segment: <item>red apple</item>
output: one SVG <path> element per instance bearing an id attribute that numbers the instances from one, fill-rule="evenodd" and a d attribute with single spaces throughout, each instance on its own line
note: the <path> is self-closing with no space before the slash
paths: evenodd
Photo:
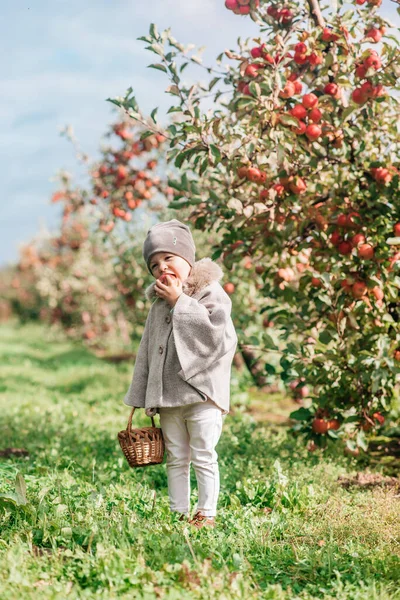
<path id="1" fill-rule="evenodd" d="M 358 233 L 353 236 L 350 241 L 353 247 L 357 247 L 360 243 L 361 244 L 365 243 L 366 239 L 364 235 L 360 233 Z"/>
<path id="2" fill-rule="evenodd" d="M 338 248 L 338 252 L 343 255 L 347 255 L 351 254 L 352 250 L 352 246 L 350 242 L 346 241 L 343 241 L 339 243 L 337 247 Z"/>
<path id="3" fill-rule="evenodd" d="M 295 94 L 300 94 L 302 91 L 302 87 L 303 89 L 302 83 L 298 80 L 297 80 L 293 82 L 295 87 Z"/>
<path id="4" fill-rule="evenodd" d="M 338 226 L 343 228 L 347 228 L 347 215 L 345 214 L 340 214 L 337 219 L 337 224 Z"/>
<path id="5" fill-rule="evenodd" d="M 323 59 L 322 55 L 314 53 L 310 53 L 312 54 L 308 55 L 308 62 L 312 65 L 318 65 L 323 63 Z"/>
<path id="6" fill-rule="evenodd" d="M 308 60 L 308 58 L 306 54 L 305 53 L 299 54 L 301 53 L 295 53 L 293 59 L 296 64 L 301 64 L 299 65 L 305 64 Z"/>
<path id="7" fill-rule="evenodd" d="M 315 123 L 319 123 L 322 117 L 322 113 L 318 108 L 314 108 L 308 113 L 308 117 L 309 121 L 311 121 Z"/>
<path id="8" fill-rule="evenodd" d="M 267 9 L 267 13 L 268 15 L 274 17 L 272 18 L 276 18 L 278 10 L 274 5 L 270 5 Z"/>
<path id="9" fill-rule="evenodd" d="M 297 127 L 293 127 L 292 130 L 295 134 L 300 135 L 304 134 L 306 132 L 307 126 L 304 122 L 304 121 L 299 120 L 298 125 Z"/>
<path id="10" fill-rule="evenodd" d="M 358 247 L 358 256 L 363 259 L 367 260 L 371 260 L 373 258 L 374 254 L 374 249 L 372 245 L 367 243 L 363 244 Z"/>
<path id="11" fill-rule="evenodd" d="M 257 47 L 252 48 L 250 52 L 252 57 L 256 59 L 257 58 L 261 58 L 262 54 L 262 50 L 261 46 Z"/>
<path id="12" fill-rule="evenodd" d="M 360 87 L 362 93 L 368 98 L 372 96 L 374 92 L 374 87 L 370 81 L 365 81 Z"/>
<path id="13" fill-rule="evenodd" d="M 361 219 L 361 215 L 357 212 L 353 211 L 347 215 L 347 227 L 350 229 L 356 229 L 359 225 L 359 220 Z"/>
<path id="14" fill-rule="evenodd" d="M 339 90 L 339 88 L 337 84 L 333 83 L 329 83 L 325 85 L 324 89 L 324 93 L 332 96 L 336 96 Z"/>
<path id="15" fill-rule="evenodd" d="M 361 88 L 358 88 L 354 89 L 351 95 L 353 102 L 360 105 L 365 103 L 367 101 L 368 97 L 362 92 Z"/>
<path id="16" fill-rule="evenodd" d="M 295 194 L 302 194 L 306 192 L 307 187 L 305 182 L 301 177 L 297 176 L 293 179 L 293 180 L 289 182 L 289 189 Z"/>
<path id="17" fill-rule="evenodd" d="M 385 417 L 379 412 L 374 412 L 372 416 L 374 420 L 378 421 L 380 425 L 384 425 L 383 424 L 385 420 Z"/>
<path id="18" fill-rule="evenodd" d="M 336 230 L 331 234 L 330 239 L 331 243 L 335 246 L 337 246 L 342 242 L 342 238 L 340 232 L 337 230 Z"/>
<path id="19" fill-rule="evenodd" d="M 352 294 L 354 298 L 359 299 L 365 295 L 367 291 L 367 287 L 366 283 L 361 281 L 358 281 L 353 284 L 352 289 Z"/>
<path id="20" fill-rule="evenodd" d="M 378 43 L 382 37 L 382 33 L 380 29 L 377 29 L 373 27 L 372 28 L 365 32 L 365 38 L 371 39 L 374 43 Z"/>
<path id="21" fill-rule="evenodd" d="M 294 82 L 288 81 L 287 81 L 283 89 L 280 91 L 279 96 L 282 98 L 289 98 L 296 94 Z"/>
<path id="22" fill-rule="evenodd" d="M 376 70 L 378 70 L 381 66 L 381 61 L 380 57 L 376 55 L 371 53 L 363 62 L 364 65 L 367 69 L 372 68 Z"/>
<path id="23" fill-rule="evenodd" d="M 371 293 L 375 296 L 376 300 L 381 301 L 382 301 L 384 297 L 384 293 L 382 289 L 378 286 L 375 286 L 375 287 L 371 289 Z"/>
<path id="24" fill-rule="evenodd" d="M 380 167 L 376 168 L 371 168 L 371 174 L 374 179 L 379 183 L 389 183 L 392 179 L 392 175 L 388 169 L 383 167 Z"/>
<path id="25" fill-rule="evenodd" d="M 311 285 L 314 287 L 318 287 L 318 288 L 323 286 L 323 285 L 322 281 L 318 278 L 316 277 L 312 277 L 311 281 Z"/>
<path id="26" fill-rule="evenodd" d="M 247 171 L 247 177 L 250 181 L 254 182 L 258 182 L 260 181 L 261 173 L 259 169 L 255 167 L 249 167 Z"/>
<path id="27" fill-rule="evenodd" d="M 234 293 L 235 289 L 235 285 L 233 284 L 234 283 L 228 282 L 224 284 L 223 289 L 224 289 L 226 293 L 230 295 Z"/>
<path id="28" fill-rule="evenodd" d="M 333 42 L 338 40 L 340 36 L 332 32 L 332 30 L 326 27 L 323 30 L 323 32 L 321 38 L 324 41 L 329 42 Z"/>
<path id="29" fill-rule="evenodd" d="M 285 187 L 281 184 L 274 184 L 272 187 L 273 190 L 275 190 L 278 197 L 282 197 L 283 196 L 285 191 Z"/>
<path id="30" fill-rule="evenodd" d="M 238 177 L 241 178 L 247 177 L 248 167 L 242 166 L 238 168 L 237 173 Z"/>
<path id="31" fill-rule="evenodd" d="M 279 9 L 276 15 L 277 20 L 279 20 L 284 24 L 286 24 L 290 23 L 293 17 L 293 14 L 291 10 L 287 8 L 284 8 L 280 10 Z"/>
<path id="32" fill-rule="evenodd" d="M 367 68 L 362 64 L 356 66 L 355 73 L 356 77 L 362 79 L 365 77 L 367 70 Z"/>
<path id="33" fill-rule="evenodd" d="M 307 116 L 307 112 L 305 108 L 302 104 L 297 104 L 289 110 L 289 113 L 293 116 L 299 119 L 303 119 Z"/>
<path id="34" fill-rule="evenodd" d="M 302 99 L 302 103 L 305 108 L 307 109 L 311 109 L 317 106 L 318 102 L 318 98 L 315 94 L 311 93 L 307 94 L 305 94 Z"/>
<path id="35" fill-rule="evenodd" d="M 321 128 L 316 124 L 311 124 L 306 127 L 305 134 L 310 141 L 313 141 L 317 139 L 321 136 L 322 132 Z"/>
<path id="36" fill-rule="evenodd" d="M 252 78 L 257 77 L 259 68 L 262 68 L 261 65 L 255 64 L 250 64 L 246 67 L 245 72 L 245 76 L 252 77 Z"/>
<path id="37" fill-rule="evenodd" d="M 320 434 L 324 434 L 328 431 L 329 427 L 328 423 L 326 420 L 319 418 L 314 418 L 312 422 L 312 429 L 315 433 Z"/>
<path id="38" fill-rule="evenodd" d="M 307 47 L 304 43 L 300 42 L 296 44 L 294 48 L 295 53 L 302 54 L 306 53 L 307 51 Z"/>

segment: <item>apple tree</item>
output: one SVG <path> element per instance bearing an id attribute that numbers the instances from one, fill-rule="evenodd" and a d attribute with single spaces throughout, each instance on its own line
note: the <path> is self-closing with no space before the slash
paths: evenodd
<path id="1" fill-rule="evenodd" d="M 259 32 L 251 40 L 238 39 L 237 48 L 223 51 L 212 66 L 206 66 L 195 51 L 177 41 L 168 30 L 159 33 L 154 24 L 142 39 L 157 59 L 151 66 L 170 78 L 166 92 L 172 97 L 171 122 L 162 128 L 155 119 L 143 117 L 131 88 L 124 97 L 110 98 L 133 119 L 146 125 L 149 134 L 165 135 L 168 162 L 176 171 L 168 184 L 177 192 L 169 206 L 177 210 L 192 207 L 191 220 L 198 229 L 218 232 L 213 258 L 223 257 L 225 266 L 232 271 L 231 283 L 240 289 L 240 278 L 235 279 L 235 270 L 240 260 L 252 260 L 264 319 L 279 329 L 278 342 L 263 329 L 259 336 L 259 352 L 280 352 L 280 376 L 301 396 L 311 396 L 311 404 L 292 413 L 312 445 L 325 445 L 327 438 L 346 437 L 350 451 L 367 448 L 365 433 L 381 426 L 390 411 L 400 373 L 400 281 L 399 96 L 400 58 L 398 30 L 380 14 L 381 0 L 357 0 L 349 6 L 340 0 L 323 7 L 317 0 L 273 2 L 250 0 L 226 0 L 226 19 L 252 18 Z M 201 82 L 189 78 L 187 66 L 202 68 Z"/>

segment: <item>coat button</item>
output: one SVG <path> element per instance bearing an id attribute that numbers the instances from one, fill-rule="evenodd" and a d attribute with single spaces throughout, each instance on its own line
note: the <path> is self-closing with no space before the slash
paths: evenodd
<path id="1" fill-rule="evenodd" d="M 162 354 L 163 352 L 163 348 L 161 345 L 159 348 L 159 353 Z"/>
<path id="2" fill-rule="evenodd" d="M 171 317 L 169 316 L 167 316 L 165 320 L 167 322 L 165 323 L 170 323 L 171 321 Z"/>

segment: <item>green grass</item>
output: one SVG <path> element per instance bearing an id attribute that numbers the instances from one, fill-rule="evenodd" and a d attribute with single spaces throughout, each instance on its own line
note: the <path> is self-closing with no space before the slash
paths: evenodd
<path id="1" fill-rule="evenodd" d="M 1 344 L 0 449 L 11 446 L 28 449 L 29 458 L 0 459 L 0 493 L 14 493 L 16 474 L 21 473 L 27 487 L 25 504 L 23 488 L 15 501 L 2 502 L 0 513 L 0 596 L 2 600 L 48 598 L 231 599 L 390 599 L 400 598 L 397 588 L 400 574 L 399 539 L 399 497 L 391 490 L 345 490 L 336 482 L 339 475 L 355 473 L 356 462 L 336 451 L 308 454 L 303 441 L 292 437 L 283 422 L 292 406 L 278 396 L 265 399 L 266 412 L 278 418 L 256 422 L 261 397 L 250 388 L 248 378 L 233 371 L 232 382 L 233 411 L 225 420 L 223 435 L 218 446 L 221 480 L 218 525 L 215 530 L 194 530 L 170 517 L 165 464 L 137 470 L 129 469 L 115 436 L 126 425 L 129 409 L 121 403 L 131 377 L 132 364 L 109 364 L 97 358 L 84 348 L 60 338 L 38 325 L 1 325 Z M 135 422 L 142 425 L 147 419 L 139 410 Z M 197 498 L 194 486 L 192 497 L 193 505 Z"/>

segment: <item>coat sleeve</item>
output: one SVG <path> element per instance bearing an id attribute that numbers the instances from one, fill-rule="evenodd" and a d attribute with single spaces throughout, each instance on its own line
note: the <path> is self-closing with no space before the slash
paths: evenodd
<path id="1" fill-rule="evenodd" d="M 177 353 L 182 370 L 177 374 L 186 381 L 197 374 L 207 369 L 232 349 L 237 343 L 237 336 L 231 318 L 231 308 L 232 304 L 228 295 L 220 288 L 220 284 L 204 288 L 204 292 L 200 299 L 198 300 L 183 293 L 176 302 L 173 313 L 173 333 Z"/>
<path id="2" fill-rule="evenodd" d="M 149 368 L 148 354 L 149 342 L 150 318 L 150 314 L 149 314 L 145 323 L 145 327 L 136 358 L 132 380 L 124 399 L 124 403 L 130 406 L 141 407 L 145 407 L 145 401 L 148 378 Z"/>

